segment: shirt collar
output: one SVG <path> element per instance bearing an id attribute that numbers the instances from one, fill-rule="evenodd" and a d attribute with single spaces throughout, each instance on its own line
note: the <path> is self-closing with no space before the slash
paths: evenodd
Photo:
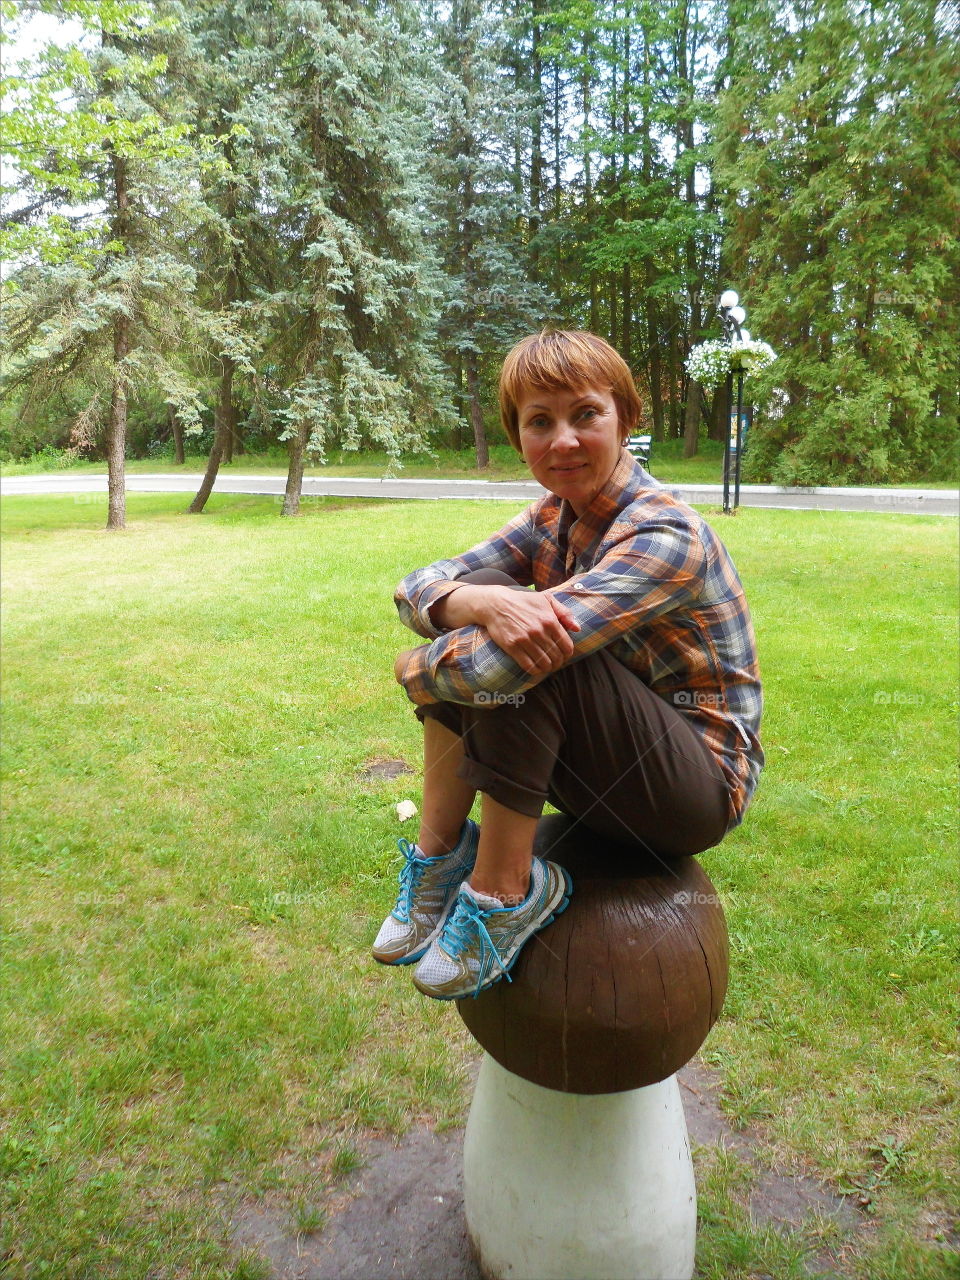
<path id="1" fill-rule="evenodd" d="M 632 501 L 643 485 L 641 467 L 624 446 L 608 480 L 578 519 L 567 499 L 560 501 L 559 530 L 561 545 L 566 544 L 566 551 L 574 556 L 580 555 L 605 532 L 617 514 Z"/>

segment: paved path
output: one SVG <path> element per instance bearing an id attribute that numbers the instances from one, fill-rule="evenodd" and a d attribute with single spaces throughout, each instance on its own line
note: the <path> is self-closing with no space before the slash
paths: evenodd
<path id="1" fill-rule="evenodd" d="M 792 509 L 866 511 L 911 514 L 960 515 L 960 489 L 881 488 L 790 488 L 766 485 L 740 486 L 741 506 Z M 339 496 L 430 500 L 447 499 L 472 499 L 529 502 L 545 491 L 534 481 L 498 482 L 479 480 L 430 479 L 322 478 L 310 477 L 303 480 L 303 496 Z M 0 478 L 0 495 L 74 493 L 106 493 L 107 475 L 56 473 Z M 202 478 L 196 473 L 130 473 L 125 481 L 130 492 L 196 492 Z M 246 475 L 221 473 L 216 481 L 215 493 L 283 495 L 285 484 L 284 475 Z M 682 500 L 691 504 L 721 505 L 722 484 L 678 485 L 667 486 Z"/>

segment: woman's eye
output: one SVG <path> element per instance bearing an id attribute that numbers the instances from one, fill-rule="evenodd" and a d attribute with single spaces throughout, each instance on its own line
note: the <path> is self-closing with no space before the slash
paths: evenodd
<path id="1" fill-rule="evenodd" d="M 590 407 L 582 409 L 580 416 L 583 419 L 597 417 L 597 409 Z"/>

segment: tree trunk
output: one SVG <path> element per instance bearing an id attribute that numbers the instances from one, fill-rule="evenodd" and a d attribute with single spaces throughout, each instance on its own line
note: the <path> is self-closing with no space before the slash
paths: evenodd
<path id="1" fill-rule="evenodd" d="M 214 441 L 200 488 L 188 509 L 188 513 L 193 514 L 202 512 L 216 480 L 228 433 L 232 430 L 232 380 L 235 363 L 231 357 L 225 355 L 222 359 L 223 372 L 220 388 L 220 397 L 215 416 L 216 430 Z"/>
<path id="2" fill-rule="evenodd" d="M 662 362 L 656 323 L 656 317 L 654 303 L 648 291 L 646 302 L 649 382 L 653 420 L 653 434 L 656 441 L 664 441 L 664 416 L 662 394 Z M 648 259 L 646 269 L 648 290 L 653 281 L 653 269 Z"/>
<path id="3" fill-rule="evenodd" d="M 465 359 L 465 366 L 471 422 L 473 428 L 477 459 L 477 469 L 482 470 L 489 466 L 489 453 L 484 424 L 479 392 L 479 380 L 477 366 L 477 354 L 473 351 L 467 351 Z"/>
<path id="4" fill-rule="evenodd" d="M 620 353 L 627 365 L 632 365 L 632 341 L 633 319 L 632 284 L 631 268 L 629 262 L 622 268 L 622 332 L 620 348 Z"/>
<path id="5" fill-rule="evenodd" d="M 463 421 L 465 416 L 464 393 L 464 365 L 462 352 L 458 349 L 454 357 L 454 404 L 457 416 L 455 447 L 458 452 L 463 449 Z"/>
<path id="6" fill-rule="evenodd" d="M 168 405 L 168 421 L 172 435 L 175 451 L 174 464 L 183 465 L 185 461 L 184 450 L 184 440 L 183 429 L 179 414 L 173 405 Z"/>
<path id="7" fill-rule="evenodd" d="M 297 516 L 299 512 L 307 441 L 309 437 L 309 427 L 306 420 L 301 420 L 296 435 L 289 439 L 289 464 L 283 505 L 281 512 L 281 516 Z"/>
<path id="8" fill-rule="evenodd" d="M 670 426 L 670 438 L 678 438 L 681 433 L 681 418 L 678 399 L 682 380 L 682 369 L 677 339 L 677 329 L 672 323 L 669 327 L 668 348 L 668 388 L 669 392 L 668 407 Z"/>
<path id="9" fill-rule="evenodd" d="M 113 345 L 113 372 L 110 414 L 107 439 L 108 483 L 108 514 L 106 526 L 108 530 L 124 529 L 125 525 L 125 454 L 127 415 L 127 395 L 126 372 L 123 365 L 130 348 L 130 318 L 125 312 L 119 311 L 114 322 Z M 129 195 L 127 183 L 127 160 L 111 149 L 110 153 L 115 202 L 113 229 L 114 237 L 126 246 L 129 214 Z M 103 44 L 109 43 L 106 36 Z"/>
<path id="10" fill-rule="evenodd" d="M 714 390 L 710 410 L 710 428 L 708 432 L 708 439 L 724 442 L 726 426 L 726 382 L 721 382 Z"/>
<path id="11" fill-rule="evenodd" d="M 532 17 L 531 78 L 535 87 L 536 101 L 532 124 L 530 181 L 530 214 L 528 220 L 528 233 L 530 241 L 535 241 L 540 230 L 543 201 L 544 171 L 545 166 L 543 153 L 542 124 L 545 113 L 542 88 L 542 59 L 541 54 L 542 32 L 540 17 L 539 0 L 533 0 Z M 539 280 L 539 248 L 534 242 L 530 250 L 530 266 L 533 279 Z M 471 418 L 475 414 L 471 404 Z M 474 428 L 476 432 L 476 423 L 474 419 Z"/>
<path id="12" fill-rule="evenodd" d="M 586 36 L 583 43 L 583 67 L 581 79 L 582 106 L 585 131 L 590 127 L 592 107 L 590 57 L 590 37 Z M 583 158 L 584 172 L 584 218 L 587 226 L 591 226 L 593 215 L 592 157 L 589 143 L 586 144 Z M 600 322 L 600 303 L 598 273 L 594 267 L 589 270 L 589 328 L 592 333 L 598 333 Z"/>
<path id="13" fill-rule="evenodd" d="M 227 464 L 232 463 L 233 459 L 234 443 L 234 432 L 232 420 L 233 414 L 231 414 L 230 428 L 225 433 L 223 454 L 221 460 L 221 464 Z"/>
<path id="14" fill-rule="evenodd" d="M 125 446 L 127 415 L 127 397 L 125 379 L 122 363 L 129 350 L 129 318 L 121 313 L 114 323 L 114 366 L 112 394 L 107 439 L 108 485 L 108 508 L 107 529 L 123 529 L 125 525 Z"/>
<path id="15" fill-rule="evenodd" d="M 687 395 L 684 417 L 684 458 L 694 457 L 698 451 L 701 397 L 702 393 L 700 384 L 691 377 L 688 382 Z"/>

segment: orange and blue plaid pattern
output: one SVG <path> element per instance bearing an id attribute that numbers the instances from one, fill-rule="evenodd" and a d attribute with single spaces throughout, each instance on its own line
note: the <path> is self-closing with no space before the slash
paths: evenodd
<path id="1" fill-rule="evenodd" d="M 403 623 L 432 642 L 412 652 L 401 680 L 409 698 L 417 705 L 446 701 L 473 705 L 478 693 L 519 694 L 538 682 L 494 644 L 484 628 L 474 625 L 446 631 L 432 623 L 430 608 L 454 589 L 462 575 L 483 568 L 501 569 L 519 584 L 555 594 L 572 612 L 581 629 L 570 634 L 574 644 L 573 663 L 604 647 L 685 717 L 719 763 L 729 786 L 730 829 L 741 822 L 765 761 L 759 738 L 762 696 L 753 626 L 741 582 L 729 553 L 707 523 L 691 508 L 658 483 L 624 450 L 607 484 L 578 520 L 567 502 L 551 494 L 534 502 L 493 536 L 460 555 L 411 572 L 399 585 L 394 597 Z"/>

